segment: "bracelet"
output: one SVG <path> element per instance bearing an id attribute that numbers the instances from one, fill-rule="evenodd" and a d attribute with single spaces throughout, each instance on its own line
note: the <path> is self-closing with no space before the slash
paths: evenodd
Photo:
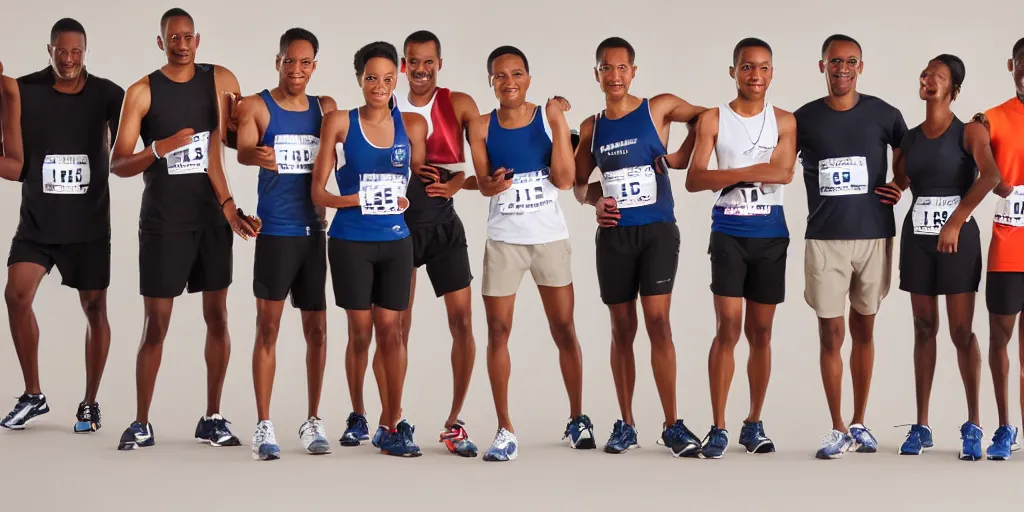
<path id="1" fill-rule="evenodd" d="M 155 142 L 151 144 L 151 151 L 154 156 L 156 159 L 160 159 L 161 158 L 158 153 L 155 146 Z"/>
<path id="2" fill-rule="evenodd" d="M 228 198 L 223 201 L 220 205 L 221 208 L 223 208 L 228 202 L 233 200 L 233 198 L 234 197 L 230 196 Z"/>

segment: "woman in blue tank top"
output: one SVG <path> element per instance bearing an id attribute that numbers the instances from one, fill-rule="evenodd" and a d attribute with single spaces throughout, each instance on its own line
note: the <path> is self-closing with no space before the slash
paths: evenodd
<path id="1" fill-rule="evenodd" d="M 363 47 L 354 56 L 355 71 L 366 103 L 357 109 L 333 111 L 325 116 L 321 132 L 321 148 L 338 148 L 320 152 L 314 165 L 312 195 L 315 205 L 337 209 L 329 230 L 328 255 L 337 306 L 346 309 L 350 335 L 346 366 L 358 369 L 357 386 L 351 389 L 353 412 L 349 418 L 349 429 L 361 430 L 354 440 L 356 444 L 368 437 L 361 388 L 372 332 L 376 327 L 377 359 L 373 369 L 385 372 L 381 388 L 382 414 L 373 442 L 385 454 L 400 456 L 419 456 L 420 450 L 413 441 L 412 428 L 405 420 L 399 421 L 406 353 L 399 321 L 401 312 L 408 309 L 413 265 L 413 245 L 403 214 L 408 205 L 405 193 L 411 165 L 423 165 L 425 160 L 426 121 L 417 114 L 402 114 L 395 105 L 393 94 L 398 78 L 398 56 L 394 46 L 385 42 L 374 42 Z M 340 194 L 336 195 L 325 189 L 333 170 Z"/>

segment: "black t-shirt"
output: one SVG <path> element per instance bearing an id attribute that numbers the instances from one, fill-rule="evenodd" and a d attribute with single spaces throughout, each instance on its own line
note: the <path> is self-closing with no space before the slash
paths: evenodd
<path id="1" fill-rule="evenodd" d="M 974 158 L 963 146 L 964 123 L 954 116 L 951 124 L 943 134 L 934 139 L 928 138 L 923 132 L 920 125 L 910 130 L 904 138 L 900 148 L 904 158 L 905 171 L 910 181 L 910 189 L 913 195 L 913 203 L 906 216 L 903 228 L 903 233 L 929 234 L 936 235 L 962 198 L 967 193 L 977 177 L 977 168 Z"/>
<path id="2" fill-rule="evenodd" d="M 21 124 L 24 152 L 24 163 L 20 178 L 22 185 L 22 199 L 17 237 L 45 244 L 65 244 L 91 241 L 110 237 L 109 146 L 117 132 L 125 90 L 109 80 L 87 73 L 83 89 L 74 95 L 54 90 L 55 79 L 51 67 L 17 79 L 21 102 Z"/>
<path id="3" fill-rule="evenodd" d="M 877 97 L 861 94 L 858 103 L 849 111 L 837 111 L 828 106 L 822 97 L 796 110 L 798 151 L 803 168 L 808 202 L 808 217 L 805 238 L 846 240 L 887 238 L 896 236 L 893 206 L 883 204 L 874 190 L 887 182 L 888 158 L 887 147 L 898 149 L 908 128 L 900 111 Z"/>

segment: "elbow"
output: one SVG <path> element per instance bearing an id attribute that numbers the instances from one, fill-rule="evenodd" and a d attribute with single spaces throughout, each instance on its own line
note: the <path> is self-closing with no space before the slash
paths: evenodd
<path id="1" fill-rule="evenodd" d="M 315 207 L 325 207 L 328 205 L 326 203 L 325 190 L 319 189 L 314 188 L 311 192 L 311 199 Z"/>

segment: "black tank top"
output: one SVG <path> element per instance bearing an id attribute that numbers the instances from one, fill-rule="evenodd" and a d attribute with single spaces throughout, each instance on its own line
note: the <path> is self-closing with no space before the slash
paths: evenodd
<path id="1" fill-rule="evenodd" d="M 219 118 L 213 65 L 197 64 L 194 77 L 188 82 L 178 83 L 171 80 L 158 69 L 149 75 L 151 101 L 148 113 L 142 120 L 140 134 L 143 142 L 147 147 L 155 141 L 166 138 L 185 128 L 192 128 L 195 133 L 190 144 L 163 156 L 144 171 L 143 178 L 145 185 L 141 205 L 140 230 L 144 232 L 169 233 L 199 230 L 209 226 L 225 225 L 226 221 L 207 173 L 209 140 L 217 126 Z"/>
<path id="2" fill-rule="evenodd" d="M 22 196 L 17 237 L 45 244 L 61 244 L 85 242 L 110 237 L 109 144 L 117 130 L 124 90 L 109 80 L 88 74 L 83 89 L 76 94 L 65 94 L 54 89 L 55 80 L 51 68 L 47 69 L 18 78 L 21 101 L 21 126 L 23 135 L 24 163 L 21 176 Z"/>
<path id="3" fill-rule="evenodd" d="M 976 178 L 977 169 L 974 157 L 963 147 L 964 124 L 955 116 L 945 133 L 934 139 L 929 139 L 923 132 L 920 125 L 910 130 L 902 141 L 901 148 L 905 161 L 905 171 L 910 181 L 910 188 L 914 200 L 905 219 L 904 230 L 910 229 L 916 234 L 926 234 L 941 228 L 945 215 L 951 214 L 955 206 L 951 204 L 966 195 Z M 931 218 L 932 222 L 926 223 L 927 218 Z M 935 223 L 936 218 L 942 221 Z M 916 220 L 915 215 L 922 218 Z"/>

